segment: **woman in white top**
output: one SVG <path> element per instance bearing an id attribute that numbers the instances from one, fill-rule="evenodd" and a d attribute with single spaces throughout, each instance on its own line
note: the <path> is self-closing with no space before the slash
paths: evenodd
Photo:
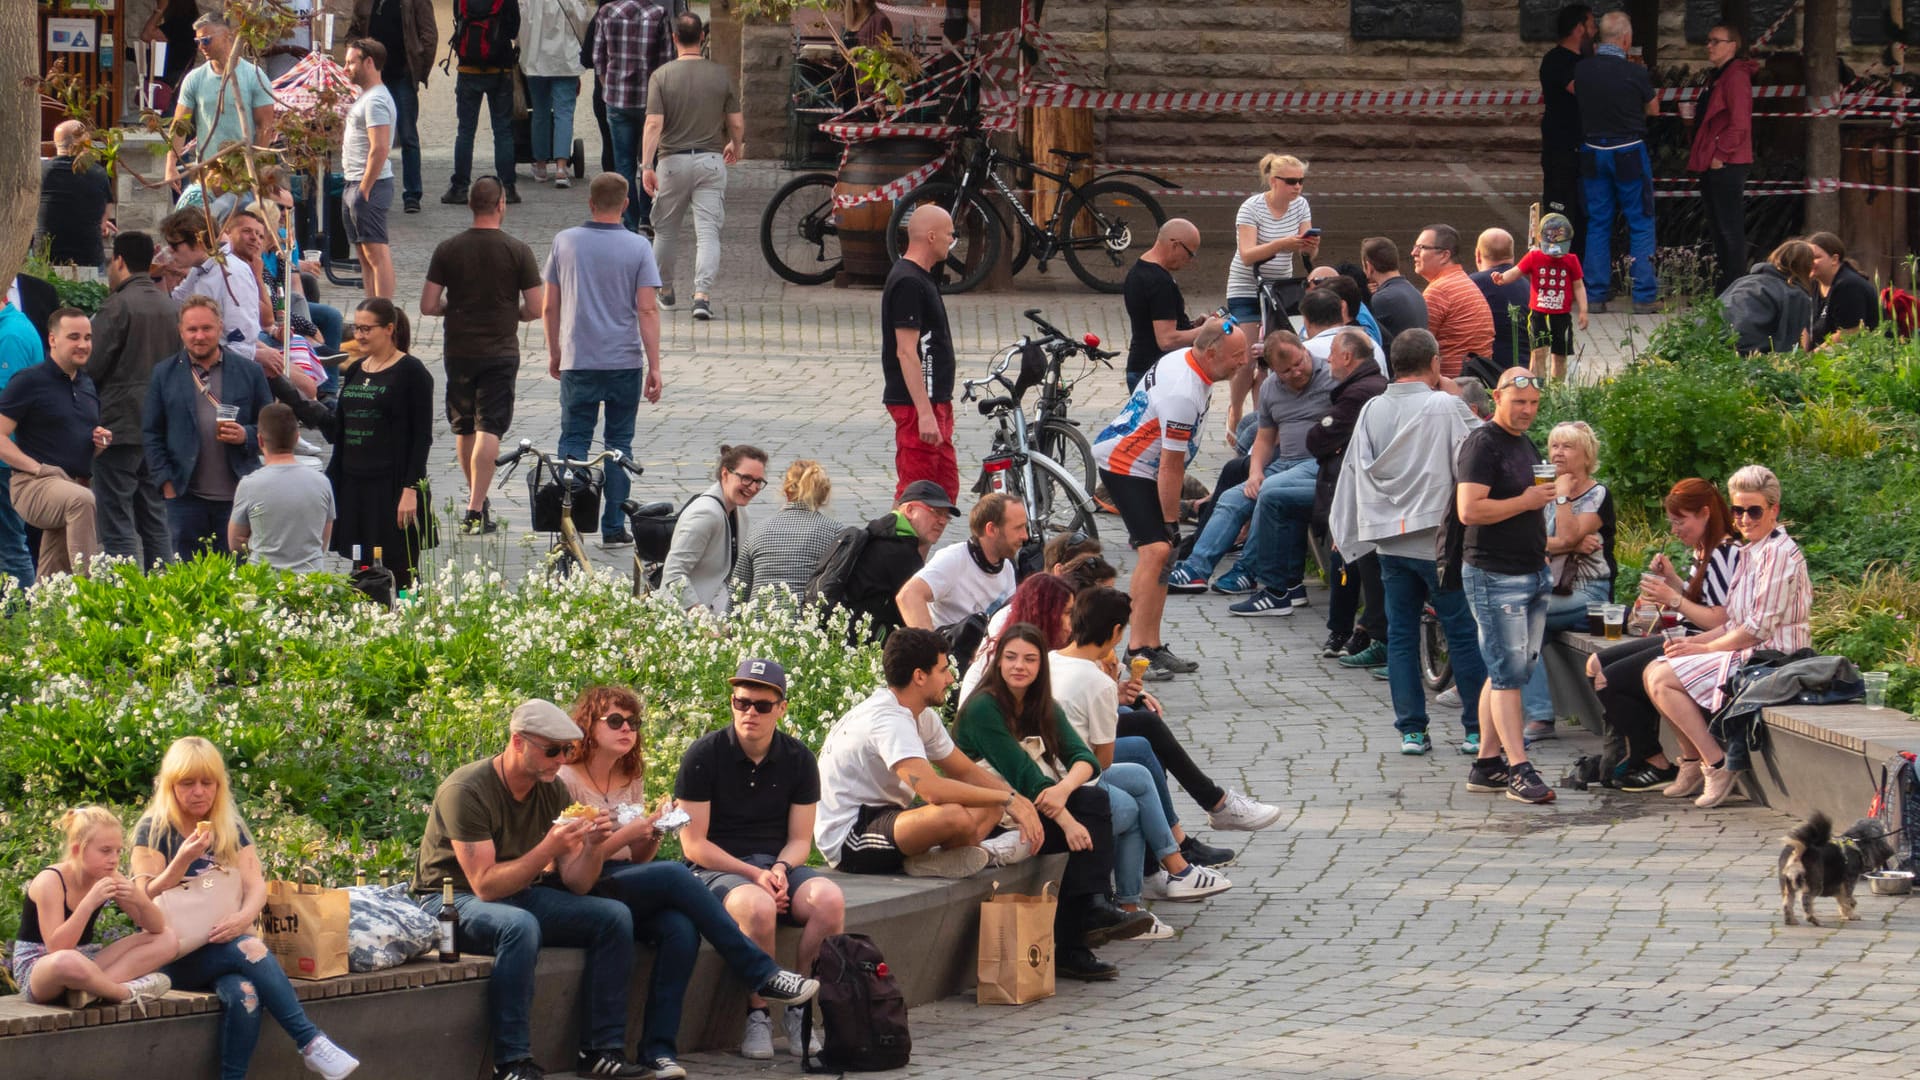
<path id="1" fill-rule="evenodd" d="M 1260 312 L 1257 279 L 1271 281 L 1297 276 L 1294 253 L 1317 254 L 1319 237 L 1306 235 L 1313 228 L 1309 203 L 1303 195 L 1307 164 L 1294 156 L 1269 153 L 1260 160 L 1258 172 L 1267 190 L 1244 201 L 1236 216 L 1236 249 L 1229 266 L 1226 293 L 1228 314 L 1238 324 L 1259 326 Z"/>

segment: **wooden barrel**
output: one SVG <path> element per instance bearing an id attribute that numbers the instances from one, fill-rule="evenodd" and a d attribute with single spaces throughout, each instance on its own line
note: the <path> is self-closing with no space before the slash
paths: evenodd
<path id="1" fill-rule="evenodd" d="M 946 147 L 941 141 L 921 138 L 880 138 L 851 145 L 838 174 L 835 195 L 864 195 L 918 169 L 939 156 Z M 881 198 L 835 213 L 843 264 L 840 284 L 882 284 L 892 267 L 887 253 L 886 230 L 894 206 L 893 201 Z"/>

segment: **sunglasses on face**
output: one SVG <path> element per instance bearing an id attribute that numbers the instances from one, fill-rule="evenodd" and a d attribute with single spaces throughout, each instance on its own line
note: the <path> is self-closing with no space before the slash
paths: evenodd
<path id="1" fill-rule="evenodd" d="M 1274 179 L 1291 186 L 1298 187 L 1304 185 L 1304 176 L 1300 177 L 1291 177 L 1277 176 Z"/>
<path id="2" fill-rule="evenodd" d="M 208 36 L 198 36 L 194 38 L 195 43 L 201 46 L 205 46 L 211 43 L 216 39 L 210 35 Z"/>
<path id="3" fill-rule="evenodd" d="M 1763 517 L 1767 509 L 1765 505 L 1745 506 L 1736 504 L 1730 507 L 1730 514 L 1735 518 L 1750 517 L 1757 520 Z"/>
<path id="4" fill-rule="evenodd" d="M 523 734 L 522 738 L 541 751 L 546 758 L 551 759 L 572 754 L 575 748 L 575 743 L 550 743 L 532 736 Z"/>
<path id="5" fill-rule="evenodd" d="M 770 713 L 780 702 L 779 700 L 767 701 L 755 700 L 736 696 L 731 699 L 731 704 L 734 711 L 743 713 L 750 711 L 763 715 Z"/>
<path id="6" fill-rule="evenodd" d="M 601 723 L 613 730 L 619 730 L 626 729 L 637 730 L 637 718 L 631 715 L 616 713 L 609 713 L 599 718 Z"/>
<path id="7" fill-rule="evenodd" d="M 1545 389 L 1546 381 L 1542 378 L 1534 376 L 1516 376 L 1508 382 L 1499 385 L 1496 389 L 1528 388 Z"/>

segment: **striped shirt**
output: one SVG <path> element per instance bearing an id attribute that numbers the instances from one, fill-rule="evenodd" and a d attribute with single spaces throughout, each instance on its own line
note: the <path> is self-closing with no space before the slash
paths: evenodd
<path id="1" fill-rule="evenodd" d="M 652 73 L 672 60 L 675 54 L 670 43 L 669 17 L 665 9 L 650 0 L 613 0 L 598 9 L 592 64 L 606 105 L 610 109 L 644 110 L 647 105 L 647 89 Z"/>
<path id="2" fill-rule="evenodd" d="M 1810 646 L 1811 585 L 1802 552 L 1783 528 L 1776 527 L 1767 537 L 1744 548 L 1726 600 L 1727 628 L 1737 628 L 1760 640 L 1758 645 L 1747 649 L 1673 657 L 1668 662 L 1690 696 L 1708 712 L 1718 709 L 1725 699 L 1720 687 L 1757 648 L 1789 653 Z"/>
<path id="3" fill-rule="evenodd" d="M 1450 379 L 1459 376 L 1470 353 L 1491 357 L 1495 330 L 1491 308 L 1485 296 L 1459 264 L 1452 264 L 1429 282 L 1423 294 L 1428 314 L 1428 329 L 1435 337 L 1440 353 L 1442 374 Z"/>
<path id="4" fill-rule="evenodd" d="M 803 594 L 810 578 L 831 549 L 843 526 L 820 513 L 789 503 L 751 534 L 734 569 L 734 583 L 749 600 L 757 590 L 784 585 L 796 596 Z"/>
<path id="5" fill-rule="evenodd" d="M 1263 193 L 1248 198 L 1241 206 L 1236 216 L 1236 233 L 1240 226 L 1254 226 L 1256 244 L 1265 244 L 1281 238 L 1298 236 L 1311 220 L 1310 206 L 1306 197 L 1296 197 L 1279 216 L 1274 214 Z M 1241 260 L 1237 244 L 1230 261 L 1226 292 L 1228 298 L 1248 298 L 1257 296 L 1255 270 Z M 1258 265 L 1258 276 L 1266 281 L 1295 277 L 1293 253 L 1282 251 Z"/>
<path id="6" fill-rule="evenodd" d="M 1684 578 L 1690 588 L 1696 574 L 1702 574 L 1699 603 L 1708 607 L 1723 607 L 1731 589 L 1732 582 L 1740 562 L 1741 550 L 1736 540 L 1729 538 L 1721 542 L 1709 555 L 1703 568 L 1698 561 L 1689 568 Z"/>

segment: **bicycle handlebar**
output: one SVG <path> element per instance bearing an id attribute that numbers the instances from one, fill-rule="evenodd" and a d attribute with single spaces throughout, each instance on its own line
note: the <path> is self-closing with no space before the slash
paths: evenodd
<path id="1" fill-rule="evenodd" d="M 585 460 L 569 458 L 557 458 L 540 450 L 529 440 L 523 439 L 516 449 L 499 457 L 496 462 L 497 469 L 517 464 L 524 456 L 531 454 L 542 463 L 550 467 L 557 466 L 573 469 L 584 469 L 598 467 L 608 462 L 618 465 L 637 478 L 643 474 L 643 467 L 635 463 L 621 451 L 613 449 L 604 450 Z"/>

